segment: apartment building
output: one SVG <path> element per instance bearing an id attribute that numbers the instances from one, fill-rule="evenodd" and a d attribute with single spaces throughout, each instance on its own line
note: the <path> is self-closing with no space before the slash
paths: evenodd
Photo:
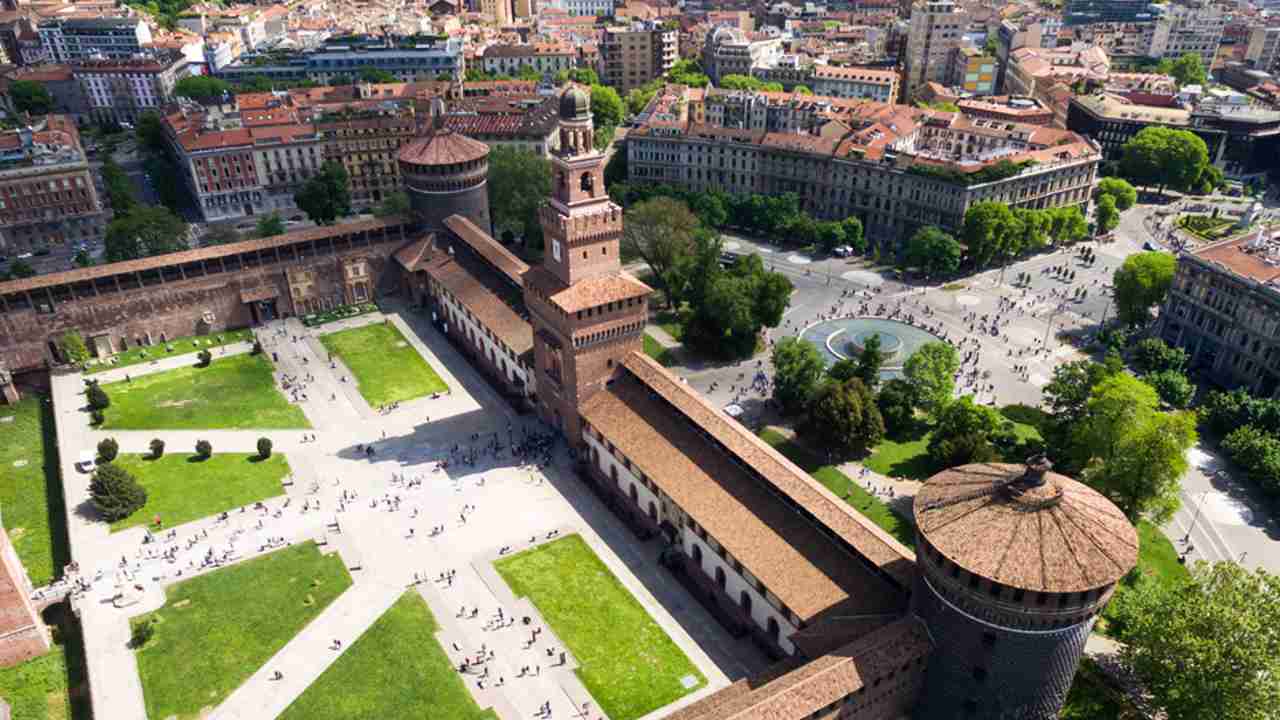
<path id="1" fill-rule="evenodd" d="M 724 25 L 707 34 L 702 55 L 702 67 L 713 83 L 718 84 L 724 76 L 731 75 L 751 76 L 753 68 L 763 64 L 768 64 L 781 55 L 783 48 L 783 37 L 777 34 L 754 33 L 749 34 L 735 26 Z"/>
<path id="2" fill-rule="evenodd" d="M 45 48 L 48 62 L 65 63 L 95 57 L 128 59 L 143 52 L 153 42 L 149 27 L 145 21 L 136 17 L 83 16 L 50 18 L 40 21 L 36 28 L 41 45 Z"/>
<path id="3" fill-rule="evenodd" d="M 554 43 L 533 43 L 512 45 L 501 44 L 491 45 L 484 50 L 483 59 L 483 68 L 486 73 L 506 75 L 515 75 L 525 68 L 530 67 L 545 75 L 574 68 L 577 64 L 577 50 L 569 45 Z"/>
<path id="4" fill-rule="evenodd" d="M 949 62 L 949 83 L 970 95 L 981 96 L 993 95 L 996 91 L 997 75 L 997 58 L 970 44 L 966 44 L 956 48 L 952 53 Z"/>
<path id="5" fill-rule="evenodd" d="M 1244 60 L 1252 68 L 1266 72 L 1275 72 L 1280 64 L 1280 21 L 1273 24 L 1259 24 L 1251 28 L 1248 39 Z"/>
<path id="6" fill-rule="evenodd" d="M 811 88 L 816 95 L 846 98 L 859 98 L 887 102 L 893 102 L 899 99 L 900 85 L 900 75 L 896 69 L 853 66 L 845 67 L 826 64 L 817 64 L 812 67 Z"/>
<path id="7" fill-rule="evenodd" d="M 387 71 L 403 82 L 439 79 L 460 79 L 465 71 L 465 60 L 462 41 L 458 38 L 416 37 L 352 37 L 332 39 L 315 49 L 280 52 L 269 54 L 246 54 L 233 63 L 216 71 L 218 76 L 231 81 L 257 76 L 284 81 L 310 80 L 320 84 L 333 84 L 352 78 L 366 68 Z"/>
<path id="8" fill-rule="evenodd" d="M 614 13 L 614 4 L 612 0 L 552 0 L 541 7 L 551 7 L 563 10 L 571 16 L 578 17 L 612 17 Z"/>
<path id="9" fill-rule="evenodd" d="M 133 123 L 144 112 L 161 109 L 173 100 L 173 89 L 177 81 L 189 74 L 191 67 L 186 57 L 176 50 L 160 50 L 126 59 L 107 59 L 87 58 L 74 61 L 70 64 L 71 70 L 81 86 L 90 116 L 100 121 Z"/>
<path id="10" fill-rule="evenodd" d="M 625 26 L 612 26 L 605 28 L 600 46 L 601 68 L 601 78 L 604 83 L 613 87 L 622 95 L 635 88 L 663 75 L 673 67 L 678 58 L 678 30 L 659 21 L 635 21 Z"/>
<path id="11" fill-rule="evenodd" d="M 1199 55 L 1206 70 L 1211 67 L 1220 46 L 1228 15 L 1214 5 L 1205 2 L 1184 5 L 1170 4 L 1163 6 L 1164 10 L 1155 24 L 1150 47 L 1147 53 L 1148 57 L 1175 59 L 1189 53 Z"/>
<path id="12" fill-rule="evenodd" d="M 1131 22 L 1152 20 L 1158 14 L 1159 8 L 1149 0 L 1067 0 L 1062 12 L 1064 23 L 1069 26 L 1090 24 L 1102 22 Z"/>
<path id="13" fill-rule="evenodd" d="M 3 131 L 0 135 L 0 254 L 11 255 L 64 247 L 70 244 L 101 239 L 107 217 L 94 185 L 94 177 L 83 150 L 75 121 L 65 115 L 48 115 L 34 125 Z"/>
<path id="14" fill-rule="evenodd" d="M 928 81 L 946 83 L 951 53 L 962 44 L 965 31 L 969 23 L 969 15 L 950 0 L 918 0 L 912 5 L 904 60 L 905 80 L 905 95 L 908 100 Z"/>

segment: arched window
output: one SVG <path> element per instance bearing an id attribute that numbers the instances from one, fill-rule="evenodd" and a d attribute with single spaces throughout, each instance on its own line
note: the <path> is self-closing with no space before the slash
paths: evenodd
<path id="1" fill-rule="evenodd" d="M 580 189 L 588 194 L 589 196 L 594 197 L 594 183 L 592 175 L 590 172 L 583 172 L 580 178 Z"/>
<path id="2" fill-rule="evenodd" d="M 620 483 L 616 465 L 610 465 L 610 477 L 616 484 L 620 486 Z"/>
<path id="3" fill-rule="evenodd" d="M 722 591 L 725 589 L 727 579 L 723 567 L 717 566 L 715 572 L 715 581 Z"/>
<path id="4" fill-rule="evenodd" d="M 649 501 L 648 506 L 648 513 L 652 521 L 656 523 L 658 522 L 658 516 L 657 512 L 656 507 L 653 501 Z"/>
<path id="5" fill-rule="evenodd" d="M 638 504 L 638 493 L 636 487 L 634 483 L 632 483 L 629 488 L 629 494 L 632 502 Z"/>
<path id="6" fill-rule="evenodd" d="M 750 615 L 752 608 L 752 599 L 748 592 L 745 589 L 740 592 L 740 603 L 744 611 L 749 615 Z"/>
<path id="7" fill-rule="evenodd" d="M 703 552 L 702 554 L 701 546 L 695 543 L 692 550 L 692 557 L 694 561 L 701 570 L 702 567 Z"/>

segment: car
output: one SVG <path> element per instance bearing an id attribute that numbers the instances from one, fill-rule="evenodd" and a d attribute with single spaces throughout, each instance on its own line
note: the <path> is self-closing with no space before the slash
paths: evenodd
<path id="1" fill-rule="evenodd" d="M 91 450 L 84 450 L 80 452 L 76 465 L 76 468 L 80 471 L 86 473 L 90 473 L 94 471 L 96 467 L 96 453 Z"/>
<path id="2" fill-rule="evenodd" d="M 853 255 L 853 247 L 846 245 L 834 247 L 832 253 L 837 257 L 844 258 Z"/>

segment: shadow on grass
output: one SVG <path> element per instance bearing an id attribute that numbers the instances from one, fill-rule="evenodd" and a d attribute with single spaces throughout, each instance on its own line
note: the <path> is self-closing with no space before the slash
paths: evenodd
<path id="1" fill-rule="evenodd" d="M 40 421 L 43 450 L 43 472 L 45 483 L 47 518 L 50 531 L 51 554 L 53 561 L 53 575 L 55 579 L 62 577 L 65 566 L 71 562 L 65 500 L 62 483 L 55 423 L 51 399 L 43 395 L 39 397 L 40 409 Z"/>
<path id="2" fill-rule="evenodd" d="M 247 457 L 246 461 L 252 464 L 256 464 L 270 459 L 271 456 L 263 456 L 259 454 L 252 454 Z"/>
<path id="3" fill-rule="evenodd" d="M 52 642 L 63 647 L 65 660 L 66 684 L 71 713 L 70 720 L 93 720 L 86 658 L 81 628 L 77 619 L 66 602 L 52 604 L 42 612 L 42 621 L 52 629 Z"/>

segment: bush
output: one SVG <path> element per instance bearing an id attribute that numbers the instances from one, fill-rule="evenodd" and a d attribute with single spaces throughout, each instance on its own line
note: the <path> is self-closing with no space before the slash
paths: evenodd
<path id="1" fill-rule="evenodd" d="M 264 437 L 257 439 L 257 449 L 259 457 L 264 460 L 270 458 L 272 451 L 272 442 L 269 438 Z"/>
<path id="2" fill-rule="evenodd" d="M 90 385 L 86 393 L 90 409 L 99 411 L 107 409 L 110 405 L 110 399 L 106 392 L 96 383 Z"/>
<path id="3" fill-rule="evenodd" d="M 100 463 L 110 463 L 117 457 L 119 449 L 117 441 L 112 438 L 107 438 L 100 441 L 97 446 L 98 458 Z"/>
<path id="4" fill-rule="evenodd" d="M 910 428 L 914 419 L 914 392 L 908 382 L 898 378 L 893 378 L 884 383 L 877 398 L 877 404 L 885 426 L 887 435 L 896 436 Z"/>
<path id="5" fill-rule="evenodd" d="M 90 413 L 91 421 L 91 425 L 96 426 L 102 425 L 105 421 L 105 416 L 101 410 L 94 409 Z"/>
<path id="6" fill-rule="evenodd" d="M 210 351 L 206 349 L 207 350 L 201 350 L 198 354 L 198 367 L 208 367 L 212 361 L 212 355 Z"/>
<path id="7" fill-rule="evenodd" d="M 149 445 L 153 459 L 158 459 L 163 456 L 165 447 L 165 442 L 158 438 L 156 438 L 151 441 Z"/>
<path id="8" fill-rule="evenodd" d="M 251 354 L 254 355 L 258 355 L 263 353 L 263 347 L 260 341 L 255 339 L 252 349 Z"/>
<path id="9" fill-rule="evenodd" d="M 129 647 L 134 650 L 139 649 L 146 645 L 154 635 L 154 620 L 149 619 L 137 623 L 133 626 L 131 636 L 129 643 Z"/>
<path id="10" fill-rule="evenodd" d="M 99 513 L 110 523 L 126 518 L 144 506 L 147 499 L 146 491 L 129 472 L 113 464 L 109 463 L 98 467 L 90 484 L 91 501 Z"/>
<path id="11" fill-rule="evenodd" d="M 1171 407 L 1178 409 L 1186 408 L 1190 403 L 1194 394 L 1195 388 L 1181 371 L 1174 370 L 1163 370 L 1146 375 L 1143 379 L 1155 389 L 1162 400 Z"/>
<path id="12" fill-rule="evenodd" d="M 206 440 L 198 440 L 195 446 L 196 456 L 202 460 L 208 459 L 212 453 L 212 446 L 210 442 Z"/>

